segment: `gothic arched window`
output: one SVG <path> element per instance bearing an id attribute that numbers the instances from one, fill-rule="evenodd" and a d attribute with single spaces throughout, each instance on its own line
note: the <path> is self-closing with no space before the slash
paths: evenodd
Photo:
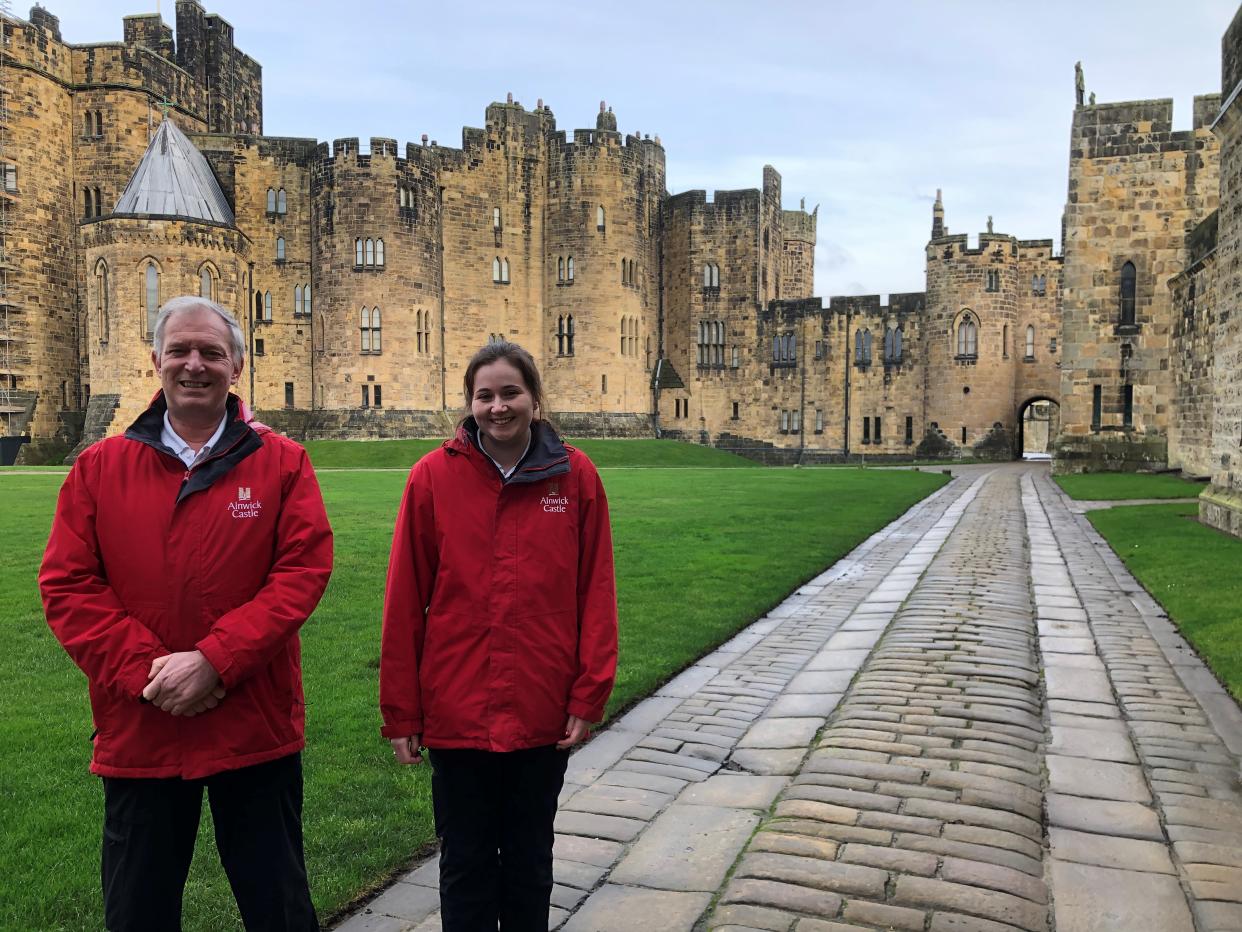
<path id="1" fill-rule="evenodd" d="M 978 337 L 978 331 L 976 322 L 970 314 L 965 314 L 959 323 L 957 337 L 957 356 L 972 357 L 977 355 Z"/>

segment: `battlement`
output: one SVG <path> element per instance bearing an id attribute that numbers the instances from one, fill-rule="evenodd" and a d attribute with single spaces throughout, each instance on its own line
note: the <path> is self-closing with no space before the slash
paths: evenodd
<path id="1" fill-rule="evenodd" d="M 922 312 L 926 305 L 926 292 L 914 292 L 912 293 L 890 293 L 887 304 L 882 303 L 882 296 L 877 294 L 864 295 L 834 296 L 830 297 L 827 309 L 831 314 L 842 315 L 874 315 L 903 317 Z"/>
<path id="2" fill-rule="evenodd" d="M 130 15 L 123 17 L 123 42 L 127 45 L 147 48 L 172 61 L 175 53 L 175 45 L 172 27 L 164 22 L 158 13 Z"/>
<path id="3" fill-rule="evenodd" d="M 785 323 L 808 317 L 821 316 L 825 309 L 821 298 L 817 297 L 796 299 L 774 299 L 769 302 L 766 309 L 759 314 L 759 321 L 766 323 Z"/>
<path id="4" fill-rule="evenodd" d="M 57 41 L 63 41 L 60 27 L 59 18 L 40 6 L 36 5 L 30 9 L 29 20 L 30 24 L 39 27 Z"/>
<path id="5" fill-rule="evenodd" d="M 1222 102 L 1221 94 L 1211 93 L 1213 94 L 1196 95 L 1193 99 L 1193 128 L 1197 130 L 1203 128 L 1210 129 L 1219 114 Z"/>
<path id="6" fill-rule="evenodd" d="M 782 228 L 785 241 L 798 240 L 814 243 L 816 239 L 817 217 L 817 208 L 810 213 L 803 210 L 782 210 Z"/>
<path id="7" fill-rule="evenodd" d="M 670 196 L 668 200 L 669 209 L 693 212 L 735 208 L 758 210 L 761 194 L 759 189 L 721 190 L 714 191 L 710 201 L 704 189 L 694 189 Z"/>
<path id="8" fill-rule="evenodd" d="M 927 249 L 928 258 L 948 260 L 964 256 L 971 257 L 995 256 L 995 246 L 1007 251 L 1011 257 L 1018 257 L 1019 241 L 1013 235 L 984 232 L 979 234 L 977 247 L 969 247 L 968 234 L 951 234 L 930 240 Z"/>
<path id="9" fill-rule="evenodd" d="M 1207 116 L 1219 109 L 1219 95 L 1200 95 L 1194 99 L 1194 129 L 1173 131 L 1174 100 L 1168 98 L 1096 104 L 1077 108 L 1074 112 L 1071 133 L 1071 159 L 1117 157 L 1142 154 L 1187 151 L 1194 149 L 1196 134 L 1206 130 L 1214 117 Z"/>
<path id="10" fill-rule="evenodd" d="M 1018 240 L 1018 259 L 1046 259 L 1052 261 L 1063 261 L 1062 258 L 1054 255 L 1054 241 L 1050 239 L 1035 239 L 1031 240 Z"/>

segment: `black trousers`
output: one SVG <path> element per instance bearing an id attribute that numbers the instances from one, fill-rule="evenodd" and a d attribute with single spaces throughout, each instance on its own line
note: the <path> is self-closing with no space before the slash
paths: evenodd
<path id="1" fill-rule="evenodd" d="M 450 932 L 547 932 L 553 879 L 552 858 L 555 814 L 569 755 L 553 746 L 504 753 L 459 749 L 430 751 L 434 817 L 440 844 L 440 887 L 442 928 Z"/>
<path id="2" fill-rule="evenodd" d="M 247 930 L 318 930 L 318 923 L 310 897 L 304 859 L 301 821 L 303 780 L 299 753 L 270 762 L 214 775 L 201 780 L 104 778 L 105 802 L 102 872 L 106 928 L 112 932 L 164 932 L 181 929 L 182 896 L 195 845 L 204 788 L 208 793 L 218 851 Z"/>

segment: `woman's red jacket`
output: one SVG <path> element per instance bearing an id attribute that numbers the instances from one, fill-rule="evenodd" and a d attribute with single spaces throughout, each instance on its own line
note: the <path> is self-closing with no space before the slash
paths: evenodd
<path id="1" fill-rule="evenodd" d="M 617 651 L 617 612 L 610 528 L 604 488 L 592 463 L 582 452 L 564 445 L 546 424 L 534 422 L 531 449 L 509 480 L 503 482 L 495 465 L 472 441 L 474 424 L 469 419 L 456 437 L 420 460 L 412 469 L 396 523 L 386 591 L 380 671 L 380 700 L 385 738 L 420 736 L 427 747 L 509 751 L 552 744 L 563 737 L 568 715 L 600 721 L 614 681 Z"/>

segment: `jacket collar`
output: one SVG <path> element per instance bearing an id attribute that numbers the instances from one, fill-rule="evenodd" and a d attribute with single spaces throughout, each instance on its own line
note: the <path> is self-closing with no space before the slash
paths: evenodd
<path id="1" fill-rule="evenodd" d="M 503 484 L 523 484 L 569 473 L 569 451 L 550 424 L 542 420 L 536 420 L 531 423 L 532 436 L 529 448 L 515 470 L 507 480 L 502 480 Z M 454 438 L 445 442 L 444 447 L 452 455 L 464 454 L 478 466 L 499 479 L 500 475 L 491 459 L 479 447 L 477 442 L 478 426 L 473 417 L 467 417 L 460 425 Z"/>
<path id="2" fill-rule="evenodd" d="M 241 461 L 262 447 L 261 434 L 271 432 L 270 428 L 256 421 L 242 399 L 230 392 L 226 401 L 226 427 L 214 451 L 191 470 L 182 484 L 178 496 L 178 502 L 197 491 L 208 488 Z M 161 438 L 167 403 L 162 390 L 156 393 L 150 405 L 125 432 L 125 438 L 145 445 L 175 459 L 178 465 L 183 465 L 175 453 L 162 443 Z"/>

